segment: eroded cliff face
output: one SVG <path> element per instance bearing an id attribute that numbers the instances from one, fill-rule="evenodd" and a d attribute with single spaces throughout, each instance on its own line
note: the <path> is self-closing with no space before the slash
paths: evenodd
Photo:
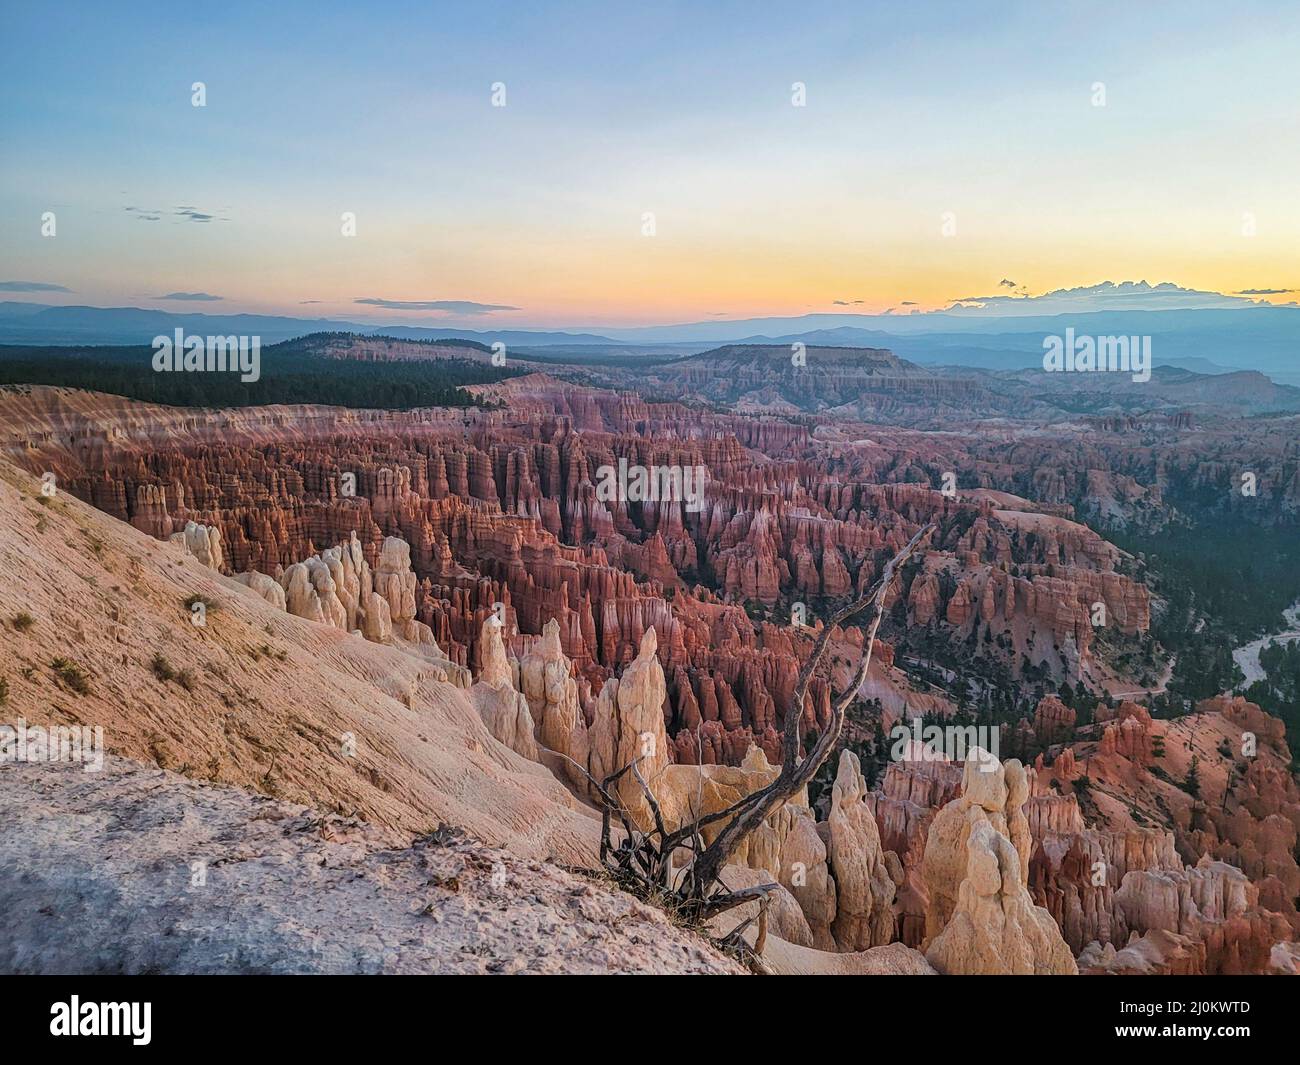
<path id="1" fill-rule="evenodd" d="M 1199 704 L 1196 713 L 1173 721 L 1153 721 L 1145 708 L 1126 701 L 1114 710 L 1098 706 L 1094 724 L 1077 729 L 1071 713 L 1053 697 L 1042 700 L 1030 731 L 1049 747 L 1028 769 L 1029 793 L 1021 805 L 1032 843 L 1023 880 L 1035 904 L 1047 912 L 1086 971 L 1208 973 L 1288 971 L 1297 929 L 1295 843 L 1300 811 L 1281 724 L 1241 698 L 1222 696 Z M 927 866 L 927 849 L 952 832 L 935 819 L 954 804 L 960 768 L 948 762 L 918 761 L 891 764 L 873 804 L 885 844 L 897 851 L 905 866 L 907 889 L 899 894 L 900 938 L 915 947 L 948 918 L 961 865 L 960 849 L 951 846 Z M 1190 795 L 1184 784 L 1196 756 L 1198 795 Z"/>
<path id="2" fill-rule="evenodd" d="M 6 683 L 0 720 L 38 725 L 83 725 L 101 728 L 106 756 L 145 761 L 188 777 L 362 818 L 397 839 L 431 831 L 441 822 L 459 825 L 487 843 L 514 848 L 520 855 L 583 863 L 593 856 L 596 838 L 590 813 L 547 770 L 496 742 L 465 691 L 451 683 L 452 673 L 421 645 L 372 640 L 317 615 L 309 618 L 288 611 L 284 588 L 268 575 L 252 586 L 218 573 L 189 550 L 201 537 L 162 543 L 95 510 L 66 492 L 41 497 L 38 480 L 0 460 L 0 676 Z M 325 581 L 299 589 L 319 599 Z"/>
<path id="3" fill-rule="evenodd" d="M 634 825 L 646 832 L 657 825 L 651 796 L 667 832 L 721 811 L 775 780 L 778 770 L 758 747 L 751 746 L 739 766 L 672 763 L 662 710 L 666 681 L 658 656 L 655 629 L 648 629 L 635 660 L 602 687 L 599 696 L 582 704 L 558 639 L 558 625 L 549 622 L 543 639 L 518 662 L 509 664 L 495 630 L 489 632 L 490 657 L 471 693 L 484 692 L 475 702 L 494 735 L 520 753 L 528 750 L 587 801 L 597 799 L 594 784 L 635 763 L 635 773 L 623 773 L 610 792 Z M 737 850 L 727 871 L 728 882 L 779 884 L 774 898 L 776 933 L 791 944 L 841 953 L 857 953 L 895 941 L 894 897 L 903 872 L 895 856 L 884 853 L 858 760 L 851 751 L 841 752 L 828 818 L 818 823 L 802 791 L 777 810 Z M 701 835 L 710 843 L 725 826 L 725 820 L 701 827 Z M 524 721 L 533 733 L 523 737 Z"/>
<path id="4" fill-rule="evenodd" d="M 868 793 L 855 756 L 846 750 L 840 759 L 827 819 L 819 822 L 801 797 L 779 810 L 745 843 L 728 875 L 738 884 L 775 882 L 773 927 L 783 942 L 816 950 L 857 955 L 893 943 L 920 947 L 938 973 L 1073 974 L 1082 963 L 1090 971 L 1265 972 L 1291 957 L 1294 932 L 1286 916 L 1261 903 L 1260 890 L 1238 867 L 1204 856 L 1192 867 L 1183 865 L 1170 830 L 1088 826 L 1076 796 L 1050 786 L 1061 779 L 1041 763 L 1031 768 L 973 751 L 965 764 L 919 760 L 892 764 L 879 793 Z M 607 685 L 588 713 L 563 715 L 564 725 L 552 732 L 551 750 L 589 754 L 554 765 L 561 778 L 574 764 L 587 770 L 572 781 L 581 795 L 587 776 L 602 777 L 635 759 L 669 829 L 717 811 L 774 779 L 776 770 L 755 747 L 739 769 L 671 764 L 658 755 L 665 740 L 661 716 L 653 713 L 665 680 L 650 635 L 626 674 Z M 556 679 L 571 679 L 552 636 L 550 649 L 529 656 L 513 675 L 535 673 L 552 663 Z M 617 796 L 643 830 L 653 824 L 644 789 L 636 781 Z M 1203 709 L 1259 725 L 1246 707 L 1226 699 Z M 1058 701 L 1045 699 L 1037 720 L 1068 732 Z M 1056 749 L 1056 772 L 1069 774 L 1077 766 L 1071 746 Z M 1151 718 L 1129 703 L 1122 719 L 1152 726 Z M 568 697 L 558 692 L 537 704 L 563 706 Z M 508 693 L 509 666 L 493 667 Z M 721 824 L 704 830 L 712 840 Z"/>
<path id="5" fill-rule="evenodd" d="M 771 781 L 778 770 L 759 745 L 750 745 L 735 766 L 678 759 L 666 716 L 668 681 L 654 627 L 646 629 L 635 656 L 592 695 L 563 649 L 559 620 L 548 620 L 539 636 L 516 641 L 494 614 L 485 618 L 478 669 L 467 678 L 426 639 L 410 608 L 414 576 L 406 543 L 386 539 L 372 567 L 352 537 L 272 576 L 253 570 L 236 579 L 218 573 L 220 537 L 197 524 L 155 550 L 141 534 L 65 496 L 38 506 L 31 478 L 8 469 L 3 537 L 5 618 L 22 606 L 36 617 L 34 631 L 6 633 L 6 664 L 31 666 L 31 675 L 8 668 L 10 705 L 33 722 L 63 720 L 71 704 L 78 719 L 104 721 L 114 751 L 203 779 L 360 813 L 399 838 L 443 817 L 520 851 L 590 861 L 597 823 L 589 783 L 636 757 L 671 826 L 720 810 Z M 774 883 L 770 964 L 799 972 L 1057 972 L 1085 971 L 1281 972 L 1294 963 L 1295 829 L 1299 805 L 1279 724 L 1242 699 L 1205 702 L 1188 720 L 1160 723 L 1131 703 L 1081 729 L 1054 697 L 1039 705 L 1031 732 L 1048 750 L 1032 765 L 904 761 L 891 764 L 878 791 L 869 791 L 853 752 L 839 756 L 828 808 L 820 817 L 800 794 L 772 814 L 735 855 L 729 883 Z M 57 712 L 43 702 L 40 651 L 56 633 L 88 670 L 90 691 L 75 697 L 55 680 Z M 1152 766 L 1184 767 L 1200 751 L 1201 800 L 1183 806 Z M 148 661 L 156 647 L 192 673 L 183 692 Z M 643 792 L 638 784 L 619 795 L 642 827 L 652 823 Z M 1206 752 L 1250 735 L 1254 755 L 1217 760 Z M 207 626 L 192 625 L 185 603 L 194 594 L 215 605 Z M 1133 819 L 1164 808 L 1169 823 L 1137 825 Z"/>
<path id="6" fill-rule="evenodd" d="M 1228 972 L 1266 971 L 1274 945 L 1295 940 L 1300 921 L 1295 905 L 1300 878 L 1295 859 L 1300 800 L 1281 723 L 1240 697 L 1222 696 L 1199 703 L 1194 714 L 1168 721 L 1153 720 L 1144 708 L 1127 702 L 1112 711 L 1099 707 L 1095 726 L 1076 730 L 1068 745 L 1053 751 L 1051 764 L 1039 756 L 1037 796 L 1044 848 L 1034 870 L 1034 884 L 1078 951 L 1094 941 L 1087 963 L 1111 971 Z M 1231 905 L 1205 904 L 1206 894 L 1231 894 Z M 1086 810 L 1086 830 L 1075 809 Z"/>
<path id="7" fill-rule="evenodd" d="M 302 753 L 301 723 L 275 713 L 272 741 L 254 728 L 255 709 L 233 683 L 215 686 L 250 717 L 217 743 L 218 709 L 158 738 L 149 713 L 123 717 L 124 751 L 172 766 L 206 763 L 215 779 L 276 789 L 300 801 L 331 801 L 406 828 L 461 802 L 427 794 L 426 775 L 446 783 L 458 759 L 423 749 L 429 732 L 402 716 L 434 706 L 454 720 L 452 747 L 501 772 L 519 772 L 591 829 L 590 781 L 637 754 L 674 823 L 722 808 L 772 779 L 794 714 L 808 731 L 828 723 L 832 685 L 844 685 L 863 643 L 860 629 L 835 632 L 828 675 L 814 678 L 802 708 L 790 704 L 826 604 L 867 590 L 888 558 L 926 521 L 939 525 L 923 564 L 908 569 L 887 602 L 891 622 L 951 640 L 994 644 L 1070 682 L 1111 680 L 1093 647 L 1098 627 L 1133 636 L 1149 629 L 1151 598 L 1115 548 L 1075 519 L 1074 506 L 1120 518 L 1157 511 L 1170 477 L 1212 486 L 1228 467 L 1216 436 L 1202 464 L 1172 458 L 1170 442 L 1187 424 L 1100 425 L 1084 447 L 1064 430 L 920 433 L 854 422 L 831 403 L 860 382 L 838 369 L 824 379 L 827 414 L 803 420 L 715 413 L 534 375 L 481 389 L 506 409 L 391 413 L 310 407 L 188 412 L 45 388 L 0 397 L 0 445 L 30 472 L 54 471 L 60 488 L 154 539 L 227 592 L 236 586 L 267 635 L 292 634 L 355 701 L 352 670 L 382 676 L 387 724 L 362 772 Z M 1005 734 L 1007 795 L 991 806 L 964 790 L 962 765 L 895 761 L 872 791 L 851 753 L 837 763 L 827 806 L 816 814 L 801 795 L 773 814 L 737 855 L 734 876 L 779 883 L 779 936 L 796 948 L 856 959 L 887 946 L 934 949 L 933 966 L 948 971 L 1066 971 L 1056 939 L 1091 967 L 1113 971 L 1259 971 L 1287 953 L 1295 933 L 1297 794 L 1279 724 L 1241 700 L 1216 700 L 1180 722 L 1155 721 L 1136 703 L 1096 711 L 1089 726 L 1054 696 Z M 704 469 L 704 493 L 695 503 L 601 498 L 599 470 L 623 464 Z M 864 690 L 889 724 L 905 710 L 948 715 L 953 703 L 911 685 L 889 642 L 880 642 Z M 867 406 L 945 404 L 949 396 L 925 374 L 899 385 L 890 361 L 877 359 Z M 528 789 L 503 801 L 474 795 L 463 818 L 503 837 L 536 815 Z M 363 717 L 314 684 L 331 730 L 369 736 Z M 251 634 L 245 652 L 269 675 L 295 647 Z M 625 778 L 619 790 L 642 824 L 649 815 L 641 789 Z M 926 853 L 937 832 L 951 843 L 926 877 Z M 1199 798 L 1183 790 L 1193 753 L 1200 758 Z M 1257 754 L 1225 756 L 1248 732 L 1259 739 Z M 569 854 L 591 843 L 580 831 L 555 845 Z M 943 813 L 956 802 L 967 817 L 954 832 Z M 960 475 L 960 491 L 935 490 L 945 471 Z M 117 680 L 124 690 L 141 681 L 136 661 Z M 1135 431 L 1157 442 L 1125 453 Z M 129 551 L 132 580 L 144 553 Z M 539 834 L 559 833 L 547 814 Z"/>
<path id="8" fill-rule="evenodd" d="M 259 573 L 284 587 L 290 608 L 377 640 L 415 645 L 455 667 L 482 669 L 484 620 L 496 615 L 513 656 L 520 657 L 552 619 L 581 690 L 596 690 L 635 658 L 646 632 L 654 627 L 665 676 L 668 757 L 676 762 L 738 765 L 752 745 L 775 757 L 790 713 L 802 713 L 807 728 L 825 726 L 830 689 L 817 677 L 802 708 L 789 706 L 799 667 L 809 653 L 821 604 L 864 592 L 889 557 L 927 520 L 941 524 L 932 551 L 902 596 L 908 626 L 938 625 L 951 640 L 999 641 L 1010 664 L 1025 657 L 1071 681 L 1105 674 L 1090 650 L 1099 604 L 1107 626 L 1124 633 L 1142 633 L 1150 623 L 1147 590 L 1117 570 L 1118 552 L 1086 527 L 1006 493 L 947 495 L 926 485 L 949 444 L 892 432 L 872 441 L 824 440 L 794 422 L 707 412 L 533 375 L 483 389 L 510 404 L 505 410 L 378 412 L 285 407 L 215 412 L 173 410 L 50 389 L 0 401 L 0 421 L 9 447 L 30 469 L 55 472 L 63 488 L 159 539 L 202 528 L 219 550 L 204 560 L 275 597 Z M 702 495 L 692 502 L 600 498 L 600 470 L 620 465 L 705 470 Z M 866 692 L 892 716 L 917 699 L 883 643 Z M 410 559 L 391 557 L 397 540 Z M 950 710 L 941 698 L 923 710 Z"/>

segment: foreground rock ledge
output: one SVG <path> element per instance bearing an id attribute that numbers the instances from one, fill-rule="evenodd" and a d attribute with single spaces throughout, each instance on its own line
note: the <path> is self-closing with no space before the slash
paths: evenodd
<path id="1" fill-rule="evenodd" d="M 673 926 L 661 912 L 627 895 L 544 862 L 525 860 L 470 839 L 421 840 L 407 847 L 373 825 L 232 789 L 196 783 L 174 773 L 111 757 L 102 772 L 85 773 L 79 765 L 0 765 L 0 937 L 0 971 L 31 974 L 162 973 L 566 973 L 737 974 L 746 971 L 697 936 Z"/>

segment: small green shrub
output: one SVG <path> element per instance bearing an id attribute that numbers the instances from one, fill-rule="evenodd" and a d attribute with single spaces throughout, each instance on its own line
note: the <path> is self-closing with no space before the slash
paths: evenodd
<path id="1" fill-rule="evenodd" d="M 156 653 L 151 662 L 151 669 L 157 679 L 163 682 L 168 682 L 174 679 L 176 675 L 175 671 L 171 665 L 165 657 L 159 653 Z"/>
<path id="2" fill-rule="evenodd" d="M 50 667 L 61 682 L 72 691 L 78 694 L 85 694 L 89 692 L 89 679 L 81 668 L 63 657 L 56 657 L 50 662 Z"/>

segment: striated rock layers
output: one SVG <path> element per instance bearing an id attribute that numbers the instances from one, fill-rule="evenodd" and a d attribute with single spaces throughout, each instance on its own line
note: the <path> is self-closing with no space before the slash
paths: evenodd
<path id="1" fill-rule="evenodd" d="M 1175 871 L 1136 871 L 1128 873 L 1115 897 L 1117 919 L 1131 933 L 1126 945 L 1119 949 L 1113 944 L 1092 943 L 1080 954 L 1080 968 L 1090 972 L 1180 975 L 1261 973 L 1270 970 L 1275 946 L 1292 940 L 1288 924 L 1281 915 L 1259 909 L 1259 891 L 1240 869 L 1205 857 L 1194 867 Z"/>
<path id="2" fill-rule="evenodd" d="M 1027 794 L 1026 776 L 1016 761 L 987 774 L 941 762 L 894 763 L 877 793 L 868 793 L 855 755 L 844 752 L 831 791 L 828 818 L 819 823 L 801 795 L 773 814 L 736 854 L 737 883 L 761 877 L 781 885 L 774 934 L 796 948 L 854 956 L 893 943 L 924 945 L 931 965 L 944 972 L 1070 971 L 1059 946 L 1085 953 L 1096 971 L 1259 971 L 1287 953 L 1289 928 L 1252 887 L 1243 897 L 1235 884 L 1246 879 L 1223 862 L 1205 874 L 1181 867 L 1169 831 L 1086 827 L 1075 794 Z M 675 711 L 654 625 L 645 628 L 636 655 L 592 697 L 585 679 L 565 653 L 560 619 L 546 619 L 540 636 L 516 637 L 495 613 L 485 615 L 477 641 L 479 670 L 468 699 L 491 735 L 528 760 L 542 763 L 581 796 L 591 797 L 585 771 L 603 775 L 635 756 L 672 825 L 724 808 L 773 779 L 776 772 L 759 744 L 751 744 L 733 767 L 702 756 L 710 724 L 736 723 L 722 734 L 745 734 L 725 696 L 710 703 L 697 695 L 690 727 L 669 738 Z M 467 671 L 444 658 L 429 626 L 416 617 L 419 588 L 407 543 L 394 536 L 381 540 L 372 566 L 360 536 L 353 535 L 272 575 L 250 570 L 234 579 L 273 607 L 321 626 L 400 648 L 464 683 Z M 1203 709 L 1230 729 L 1257 734 L 1270 757 L 1245 765 L 1232 793 L 1261 825 L 1252 848 L 1234 853 L 1263 869 L 1267 900 L 1280 899 L 1290 876 L 1286 862 L 1289 792 L 1272 771 L 1283 745 L 1277 729 L 1245 702 L 1227 700 Z M 1042 701 L 1030 730 L 1035 744 L 1055 751 L 1052 777 L 1068 786 L 1082 757 L 1103 782 L 1125 764 L 1141 772 L 1154 756 L 1153 721 L 1142 708 L 1126 703 L 1079 739 L 1068 709 L 1051 697 Z M 196 527 L 176 539 L 209 570 L 221 556 L 221 536 Z M 1208 819 L 1178 827 L 1184 841 L 1242 839 L 1227 822 Z M 619 794 L 644 827 L 651 819 L 641 786 L 628 776 Z M 729 607 L 700 603 L 723 620 Z M 510 624 L 518 616 L 509 605 L 501 613 Z M 773 646 L 789 634 L 768 631 Z M 684 628 L 668 619 L 676 641 Z M 1215 890 L 1227 901 L 1211 905 Z"/>
<path id="3" fill-rule="evenodd" d="M 1030 793 L 1021 804 L 1030 839 L 1026 886 L 1034 904 L 1049 913 L 1083 970 L 1114 972 L 1202 973 L 1285 971 L 1296 939 L 1294 833 L 1300 813 L 1280 723 L 1241 698 L 1223 696 L 1198 704 L 1197 713 L 1172 721 L 1153 720 L 1145 708 L 1129 702 L 1097 709 L 1095 725 L 1075 729 L 1069 746 L 1053 743 L 1050 759 L 1041 753 L 1027 775 Z M 870 800 L 886 849 L 897 852 L 905 875 L 895 899 L 899 940 L 917 947 L 946 923 L 957 904 L 954 890 L 970 858 L 951 843 L 955 822 L 944 812 L 959 794 L 966 768 L 947 761 L 904 760 L 891 764 Z M 1067 718 L 1051 697 L 1042 701 L 1035 727 L 1026 723 L 1028 745 L 1062 738 L 1058 723 Z M 1188 774 L 1193 755 L 1199 757 L 1200 797 L 1194 798 L 1177 782 Z"/>
<path id="4" fill-rule="evenodd" d="M 738 766 L 753 745 L 775 760 L 789 715 L 803 714 L 809 728 L 826 724 L 830 689 L 817 677 L 802 708 L 789 705 L 796 677 L 814 631 L 791 623 L 796 610 L 865 590 L 890 555 L 926 520 L 941 524 L 932 552 L 903 599 L 909 624 L 1000 647 L 1011 665 L 1025 658 L 1061 677 L 1097 677 L 1090 644 L 1097 622 L 1132 635 L 1150 624 L 1146 589 L 1118 569 L 1118 551 L 1069 515 L 1055 482 L 1043 484 L 1037 502 L 1010 493 L 1054 461 L 965 461 L 976 444 L 949 433 L 928 437 L 875 426 L 868 441 L 855 426 L 810 428 L 778 417 L 728 415 L 530 374 L 481 391 L 507 405 L 496 410 L 342 411 L 324 407 L 180 412 L 117 400 L 83 403 L 56 390 L 34 390 L 21 410 L 0 400 L 4 441 L 24 462 L 57 471 L 61 487 L 153 536 L 168 537 L 192 524 L 210 529 L 208 545 L 192 544 L 216 569 L 278 578 L 300 564 L 309 572 L 291 577 L 298 608 L 378 642 L 402 640 L 468 669 L 481 670 L 483 620 L 499 615 L 508 652 L 520 660 L 552 618 L 576 679 L 597 688 L 636 658 L 645 632 L 653 626 L 666 681 L 670 760 Z M 597 498 L 600 468 L 622 464 L 706 470 L 699 502 Z M 893 355 L 839 350 L 821 370 L 840 383 L 868 381 L 894 397 Z M 369 565 L 373 587 L 350 599 L 332 571 L 333 596 L 319 566 L 339 544 Z M 906 686 L 883 655 L 873 695 L 896 710 L 907 700 Z M 985 487 L 952 498 L 932 489 L 943 471 L 957 469 Z M 392 556 L 391 537 L 408 544 L 409 560 Z M 936 388 L 934 376 L 922 371 L 911 384 Z"/>

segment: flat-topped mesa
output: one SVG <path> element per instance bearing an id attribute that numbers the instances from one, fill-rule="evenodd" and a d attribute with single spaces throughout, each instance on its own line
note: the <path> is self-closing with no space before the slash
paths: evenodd
<path id="1" fill-rule="evenodd" d="M 642 371 L 647 383 L 657 392 L 727 404 L 746 410 L 815 411 L 863 400 L 864 393 L 903 394 L 916 397 L 968 390 L 968 382 L 953 382 L 898 357 L 886 349 L 802 345 L 802 358 L 785 344 L 731 344 Z"/>

